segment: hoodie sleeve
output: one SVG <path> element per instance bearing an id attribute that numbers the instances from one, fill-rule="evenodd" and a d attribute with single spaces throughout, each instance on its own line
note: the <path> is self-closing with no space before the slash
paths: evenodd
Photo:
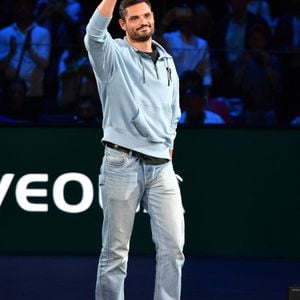
<path id="1" fill-rule="evenodd" d="M 111 18 L 105 17 L 100 15 L 100 14 L 97 8 L 89 21 L 86 30 L 86 34 L 84 40 L 85 46 L 88 52 L 90 62 L 93 68 L 96 75 L 102 81 L 108 81 L 111 77 L 115 68 L 116 56 L 116 46 L 115 42 L 107 30 L 108 26 L 111 22 Z"/>
<path id="2" fill-rule="evenodd" d="M 174 84 L 173 97 L 172 107 L 172 111 L 171 130 L 170 135 L 171 139 L 171 143 L 170 150 L 173 150 L 175 137 L 176 137 L 176 133 L 177 125 L 181 115 L 180 105 L 179 104 L 179 79 L 177 75 L 175 80 L 176 80 Z"/>

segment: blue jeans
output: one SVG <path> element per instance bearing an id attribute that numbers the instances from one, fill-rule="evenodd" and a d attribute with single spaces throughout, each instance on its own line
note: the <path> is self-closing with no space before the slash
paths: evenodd
<path id="1" fill-rule="evenodd" d="M 99 261 L 96 288 L 96 300 L 124 300 L 124 282 L 127 272 L 127 265 L 130 239 L 136 211 L 140 204 L 146 209 L 150 217 L 151 223 L 152 237 L 156 247 L 156 270 L 154 300 L 180 300 L 181 286 L 181 272 L 184 261 L 183 247 L 184 243 L 184 213 L 178 184 L 171 161 L 160 165 L 147 165 L 139 158 L 105 146 L 105 154 L 103 159 L 99 181 L 100 195 L 103 207 L 102 249 Z"/>

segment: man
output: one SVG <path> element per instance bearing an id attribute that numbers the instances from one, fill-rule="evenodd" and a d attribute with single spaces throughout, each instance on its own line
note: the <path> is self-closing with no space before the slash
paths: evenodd
<path id="1" fill-rule="evenodd" d="M 181 104 L 185 108 L 182 113 L 179 123 L 181 125 L 186 125 L 192 127 L 197 127 L 203 125 L 211 124 L 216 125 L 224 124 L 225 123 L 221 116 L 214 112 L 207 109 L 207 104 L 204 97 L 203 88 L 195 86 L 188 87 L 182 92 L 181 101 L 185 103 Z"/>
<path id="2" fill-rule="evenodd" d="M 231 10 L 216 24 L 216 28 L 214 36 L 214 41 L 212 47 L 216 49 L 222 49 L 222 51 L 215 52 L 215 61 L 216 69 L 215 73 L 219 77 L 218 81 L 220 85 L 215 93 L 220 94 L 228 98 L 240 98 L 240 91 L 233 85 L 234 75 L 241 62 L 242 56 L 244 51 L 249 49 L 247 42 L 248 34 L 249 30 L 256 24 L 260 24 L 266 28 L 269 28 L 266 22 L 263 18 L 248 11 L 247 6 L 250 0 L 229 0 Z"/>
<path id="3" fill-rule="evenodd" d="M 15 78 L 21 78 L 26 82 L 27 88 L 27 101 L 24 109 L 28 112 L 29 117 L 35 119 L 37 118 L 41 108 L 44 94 L 44 78 L 49 59 L 51 46 L 50 35 L 47 29 L 37 25 L 33 20 L 33 12 L 35 4 L 35 0 L 18 0 L 15 2 L 14 15 L 14 23 L 4 28 L 0 32 L 0 70 L 3 70 L 6 80 L 11 80 Z"/>
<path id="4" fill-rule="evenodd" d="M 177 6 L 169 10 L 160 25 L 158 36 L 161 32 L 162 43 L 173 57 L 176 67 L 178 75 L 181 76 L 185 71 L 196 70 L 201 75 L 206 98 L 209 98 L 209 91 L 212 84 L 212 79 L 210 61 L 210 53 L 207 41 L 201 38 L 196 35 L 196 29 L 195 25 L 198 18 L 194 12 L 191 5 L 185 4 L 183 5 Z M 170 31 L 165 31 L 168 25 L 174 23 L 176 20 L 178 29 Z"/>
<path id="5" fill-rule="evenodd" d="M 124 40 L 119 39 L 113 40 L 107 30 L 116 4 L 116 0 L 102 0 L 89 22 L 85 42 L 97 81 L 103 112 L 103 142 L 105 146 L 105 152 L 101 168 L 100 183 L 101 197 L 103 205 L 102 247 L 99 263 L 96 287 L 96 300 L 124 300 L 124 280 L 126 276 L 129 245 L 136 210 L 141 203 L 150 215 L 153 240 L 156 246 L 157 254 L 156 258 L 157 262 L 154 299 L 180 299 L 181 281 L 181 271 L 184 260 L 183 250 L 184 238 L 184 225 L 183 210 L 179 188 L 172 164 L 172 150 L 178 121 L 180 117 L 179 98 L 179 81 L 173 60 L 159 44 L 152 40 L 154 29 L 154 17 L 149 0 L 123 0 L 119 6 L 120 17 L 119 24 L 126 33 Z"/>

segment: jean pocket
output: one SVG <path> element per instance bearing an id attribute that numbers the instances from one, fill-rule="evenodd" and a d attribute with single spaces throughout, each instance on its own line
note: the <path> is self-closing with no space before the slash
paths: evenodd
<path id="1" fill-rule="evenodd" d="M 128 161 L 128 154 L 125 153 L 114 149 L 107 148 L 106 150 L 106 154 L 105 161 L 106 163 L 112 166 L 124 166 Z"/>

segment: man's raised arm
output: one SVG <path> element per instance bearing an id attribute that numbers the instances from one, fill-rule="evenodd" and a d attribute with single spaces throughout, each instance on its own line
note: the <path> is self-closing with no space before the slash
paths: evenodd
<path id="1" fill-rule="evenodd" d="M 115 0 L 104 0 L 99 4 L 98 9 L 99 12 L 102 16 L 107 17 L 112 17 L 115 6 L 117 1 Z"/>

